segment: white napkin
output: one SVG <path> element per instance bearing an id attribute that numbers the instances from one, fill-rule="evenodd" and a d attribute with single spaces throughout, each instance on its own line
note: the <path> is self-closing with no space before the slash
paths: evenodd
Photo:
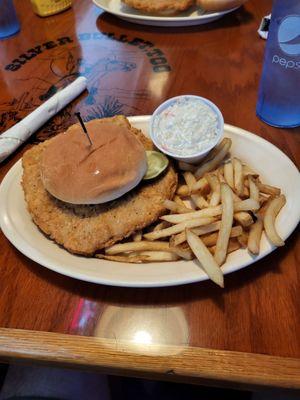
<path id="1" fill-rule="evenodd" d="M 0 135 L 0 163 L 8 157 L 12 153 L 49 119 L 59 112 L 63 108 L 81 93 L 87 86 L 87 79 L 84 77 L 80 77 L 57 93 L 18 123 Z"/>
<path id="2" fill-rule="evenodd" d="M 259 27 L 258 31 L 257 31 L 260 37 L 266 40 L 268 36 L 269 27 L 271 18 L 271 14 L 265 16 L 262 20 Z"/>

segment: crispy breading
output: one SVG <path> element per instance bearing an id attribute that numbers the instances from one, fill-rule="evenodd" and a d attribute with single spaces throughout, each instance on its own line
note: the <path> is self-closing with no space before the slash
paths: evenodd
<path id="1" fill-rule="evenodd" d="M 215 1 L 209 0 L 196 0 L 197 5 L 207 12 L 216 12 L 223 11 L 235 8 L 240 6 L 248 0 L 213 0 Z"/>
<path id="2" fill-rule="evenodd" d="M 53 240 L 73 253 L 91 256 L 97 251 L 113 244 L 156 221 L 166 210 L 163 204 L 164 200 L 173 198 L 177 185 L 177 176 L 171 164 L 164 174 L 152 181 L 143 181 L 138 187 L 119 199 L 105 204 L 95 205 L 74 205 L 65 203 L 53 197 L 45 189 L 40 178 L 40 162 L 42 154 L 45 148 L 52 139 L 33 147 L 23 155 L 23 173 L 22 184 L 28 209 L 36 225 Z M 147 150 L 153 149 L 153 144 L 141 131 L 132 127 L 132 133 L 136 135 Z M 130 125 L 127 119 L 122 116 L 108 118 L 115 123 Z"/>
<path id="3" fill-rule="evenodd" d="M 149 13 L 169 15 L 175 14 L 186 10 L 194 4 L 196 0 L 137 0 L 122 0 L 125 4 L 133 8 Z"/>

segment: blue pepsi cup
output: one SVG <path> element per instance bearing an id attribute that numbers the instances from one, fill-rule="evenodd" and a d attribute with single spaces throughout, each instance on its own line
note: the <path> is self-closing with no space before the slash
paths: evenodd
<path id="1" fill-rule="evenodd" d="M 259 118 L 270 125 L 278 127 L 293 127 L 300 126 L 300 0 L 276 0 L 273 5 L 272 16 L 266 46 L 264 63 L 256 112 Z"/>
<path id="2" fill-rule="evenodd" d="M 13 35 L 19 31 L 20 30 L 20 26 L 16 13 L 13 2 L 13 0 L 0 0 L 0 39 L 3 39 Z"/>

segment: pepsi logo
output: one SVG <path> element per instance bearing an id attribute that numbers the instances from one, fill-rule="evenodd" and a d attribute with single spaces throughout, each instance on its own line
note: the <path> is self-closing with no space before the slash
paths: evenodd
<path id="1" fill-rule="evenodd" d="M 279 27 L 278 34 L 278 39 L 279 45 L 282 51 L 287 54 L 291 56 L 295 56 L 300 55 L 300 15 L 291 15 L 284 18 L 281 23 Z"/>

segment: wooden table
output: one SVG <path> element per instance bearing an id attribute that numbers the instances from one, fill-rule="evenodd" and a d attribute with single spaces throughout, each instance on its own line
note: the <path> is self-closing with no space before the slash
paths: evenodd
<path id="1" fill-rule="evenodd" d="M 285 246 L 254 265 L 226 277 L 226 287 L 223 291 L 210 282 L 171 288 L 144 289 L 116 288 L 86 283 L 65 277 L 44 268 L 21 255 L 0 232 L 0 360 L 21 360 L 97 369 L 106 373 L 239 387 L 260 386 L 300 388 L 299 294 L 299 243 L 295 232 Z M 33 14 L 29 2 L 17 0 L 16 4 L 22 25 L 21 33 L 0 43 L 1 66 L 0 117 L 1 132 L 23 117 L 80 73 L 88 78 L 89 90 L 48 123 L 21 149 L 0 166 L 0 179 L 32 144 L 59 132 L 72 123 L 74 110 L 79 108 L 86 119 L 123 113 L 127 115 L 150 114 L 164 99 L 181 94 L 196 94 L 209 98 L 219 106 L 227 122 L 256 133 L 282 149 L 296 164 L 300 166 L 299 129 L 287 130 L 275 129 L 261 122 L 254 114 L 265 43 L 256 33 L 262 16 L 270 12 L 271 0 L 252 0 L 244 7 L 216 22 L 203 26 L 187 28 L 155 28 L 126 23 L 98 9 L 89 1 L 75 1 L 72 9 L 58 15 L 43 19 Z"/>

